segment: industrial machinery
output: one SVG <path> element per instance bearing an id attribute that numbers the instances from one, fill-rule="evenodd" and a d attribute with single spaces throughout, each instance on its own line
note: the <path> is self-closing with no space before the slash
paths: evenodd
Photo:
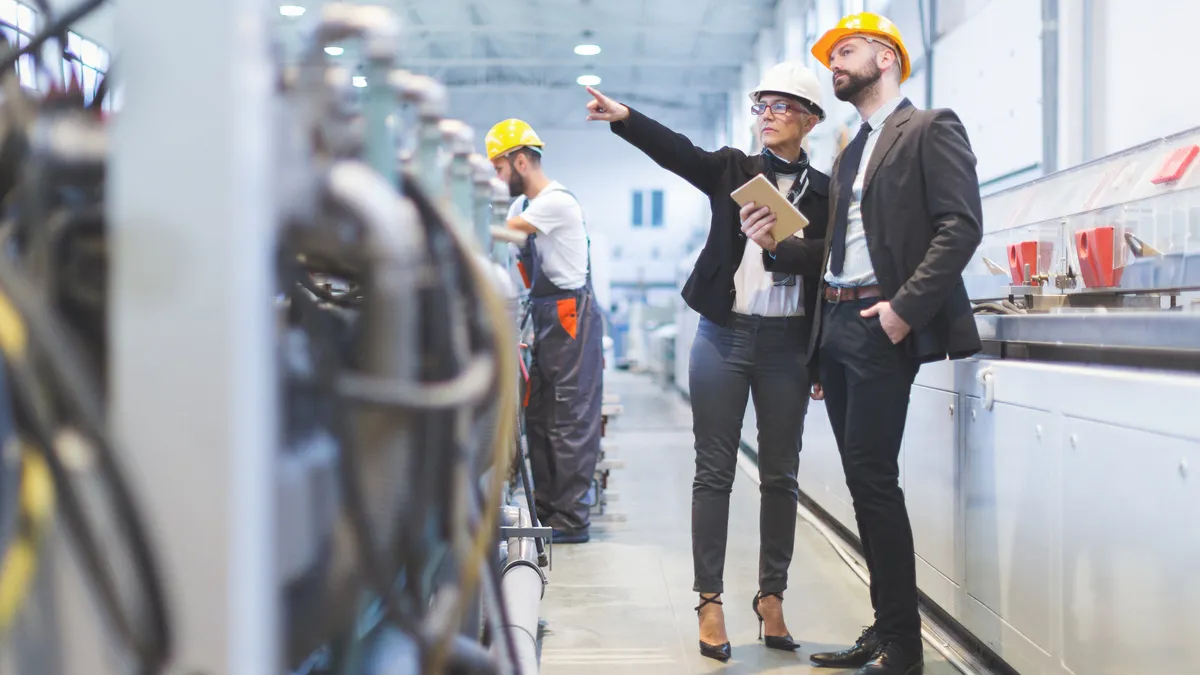
<path id="1" fill-rule="evenodd" d="M 127 106 L 111 118 L 101 114 L 106 86 L 88 110 L 69 81 L 46 97 L 21 88 L 11 66 L 26 53 L 52 72 L 62 72 L 57 36 L 103 2 L 89 0 L 59 18 L 47 16 L 44 33 L 0 57 L 3 222 L 0 226 L 0 427 L 5 449 L 0 463 L 0 628 L 6 631 L 0 671 L 30 675 L 191 672 L 208 674 L 537 673 L 538 608 L 550 559 L 549 530 L 536 523 L 532 483 L 521 440 L 519 300 L 506 246 L 524 241 L 496 224 L 508 191 L 474 149 L 473 130 L 444 116 L 445 91 L 435 80 L 406 73 L 394 59 L 402 34 L 396 17 L 384 7 L 333 3 L 321 7 L 296 61 L 270 58 L 265 5 L 219 0 L 193 29 L 207 36 L 238 35 L 234 53 L 196 56 L 152 29 L 177 11 L 153 2 L 127 2 Z M 188 68 L 219 102 L 201 110 L 194 89 L 145 80 L 161 60 Z M 356 46 L 374 86 L 356 91 L 324 51 L 331 43 Z M 233 63 L 250 73 L 226 78 Z"/>

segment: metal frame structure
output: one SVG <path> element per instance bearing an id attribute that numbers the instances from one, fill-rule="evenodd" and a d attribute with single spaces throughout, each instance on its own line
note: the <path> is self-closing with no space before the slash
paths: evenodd
<path id="1" fill-rule="evenodd" d="M 125 84 L 124 107 L 115 124 L 109 214 L 113 232 L 112 413 L 117 435 L 126 443 L 138 493 L 143 495 L 171 595 L 177 672 L 259 675 L 280 672 L 279 567 L 275 557 L 278 404 L 275 332 L 272 307 L 277 216 L 274 179 L 277 165 L 269 5 L 252 0 L 211 0 L 200 13 L 157 0 L 129 0 L 119 3 L 117 25 Z"/>

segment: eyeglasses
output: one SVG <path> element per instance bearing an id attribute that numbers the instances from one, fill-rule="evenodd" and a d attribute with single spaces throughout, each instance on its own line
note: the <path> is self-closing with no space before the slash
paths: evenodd
<path id="1" fill-rule="evenodd" d="M 756 103 L 751 106 L 751 112 L 756 116 L 762 116 L 769 107 L 774 115 L 784 115 L 790 112 L 794 112 L 810 114 L 808 110 L 790 105 L 783 102 L 777 102 L 769 105 L 765 103 Z"/>

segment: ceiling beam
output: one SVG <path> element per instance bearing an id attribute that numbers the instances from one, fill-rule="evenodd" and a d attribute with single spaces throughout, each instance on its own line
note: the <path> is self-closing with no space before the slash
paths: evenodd
<path id="1" fill-rule="evenodd" d="M 453 93 L 469 93 L 473 95 L 516 93 L 531 94 L 546 92 L 576 92 L 585 99 L 590 98 L 582 86 L 575 83 L 558 83 L 536 84 L 473 82 L 460 82 L 446 81 L 445 86 Z M 730 88 L 710 85 L 688 87 L 685 92 L 679 92 L 678 88 L 667 85 L 658 86 L 642 84 L 636 85 L 613 84 L 609 85 L 602 84 L 597 88 L 614 99 L 620 100 L 623 94 L 634 95 L 656 95 L 661 97 L 673 93 L 681 93 L 680 98 L 689 98 L 699 95 L 727 94 Z"/>
<path id="2" fill-rule="evenodd" d="M 403 29 L 404 34 L 442 35 L 502 34 L 528 36 L 581 36 L 584 29 L 592 31 L 593 37 L 609 35 L 641 35 L 649 33 L 661 34 L 665 31 L 677 33 L 685 33 L 692 36 L 727 36 L 753 39 L 757 37 L 758 27 L 747 29 L 743 28 L 715 25 L 686 26 L 655 24 L 642 24 L 632 21 L 628 23 L 614 24 L 585 24 L 577 26 L 532 26 L 528 25 L 510 26 L 491 24 L 483 25 L 406 25 Z"/>
<path id="3" fill-rule="evenodd" d="M 554 57 L 534 58 L 469 58 L 459 57 L 437 58 L 422 57 L 402 59 L 401 65 L 406 68 L 498 67 L 530 68 L 549 67 L 557 67 L 584 68 L 594 70 L 606 68 L 627 67 L 655 69 L 668 68 L 740 68 L 744 60 L 732 57 L 724 59 L 665 59 L 649 57 L 642 58 L 596 59 L 577 59 L 569 60 Z"/>

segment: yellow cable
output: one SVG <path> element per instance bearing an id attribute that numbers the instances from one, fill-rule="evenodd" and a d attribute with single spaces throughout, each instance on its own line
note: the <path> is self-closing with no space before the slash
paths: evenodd
<path id="1" fill-rule="evenodd" d="M 0 291 L 0 348 L 9 359 L 16 360 L 23 357 L 27 343 L 27 331 L 24 321 L 8 297 Z"/>
<path id="2" fill-rule="evenodd" d="M 494 288 L 492 279 L 475 258 L 476 247 L 465 241 L 460 233 L 452 227 L 447 228 L 460 251 L 464 251 L 473 279 L 473 286 L 482 300 L 485 313 L 490 322 L 498 352 L 496 356 L 498 389 L 496 426 L 492 451 L 493 459 L 491 480 L 486 501 L 481 505 L 482 519 L 461 566 L 462 576 L 460 583 L 458 601 L 455 605 L 452 620 L 434 644 L 427 673 L 440 674 L 444 668 L 451 636 L 450 628 L 460 625 L 468 600 L 474 594 L 499 521 L 500 503 L 507 474 L 503 469 L 511 459 L 515 451 L 515 442 L 517 407 L 516 384 L 518 376 L 517 365 L 517 342 L 503 301 Z"/>
<path id="3" fill-rule="evenodd" d="M 55 496 L 53 478 L 45 459 L 31 447 L 21 445 L 22 471 L 20 488 L 18 526 L 14 540 L 5 553 L 0 568 L 0 634 L 7 633 L 31 590 L 36 572 L 38 552 L 52 519 Z"/>

